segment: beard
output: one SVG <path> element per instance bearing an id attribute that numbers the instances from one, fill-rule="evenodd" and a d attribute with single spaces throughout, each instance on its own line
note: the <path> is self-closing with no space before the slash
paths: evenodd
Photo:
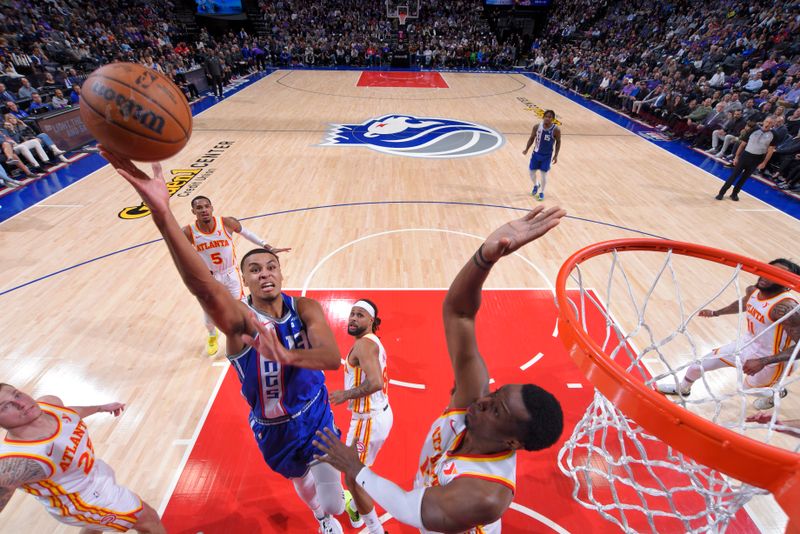
<path id="1" fill-rule="evenodd" d="M 765 279 L 763 285 L 760 280 L 757 284 L 758 289 L 767 293 L 780 293 L 785 288 L 781 284 L 770 281 Z"/>
<path id="2" fill-rule="evenodd" d="M 352 326 L 348 326 L 348 334 L 352 336 L 356 337 L 360 336 L 366 332 L 367 328 L 365 327 Z"/>

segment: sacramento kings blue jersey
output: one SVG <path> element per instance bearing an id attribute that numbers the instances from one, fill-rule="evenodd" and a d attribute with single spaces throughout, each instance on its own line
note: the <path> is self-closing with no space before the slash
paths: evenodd
<path id="1" fill-rule="evenodd" d="M 546 130 L 541 124 L 537 130 L 535 140 L 533 147 L 533 154 L 544 155 L 552 155 L 555 142 L 554 132 L 556 125 L 552 124 L 550 128 Z"/>
<path id="2" fill-rule="evenodd" d="M 311 401 L 316 399 L 324 387 L 324 376 L 322 371 L 284 365 L 265 358 L 254 348 L 248 346 L 241 353 L 227 357 L 235 368 L 242 386 L 241 391 L 251 408 L 251 414 L 255 419 L 268 420 L 294 415 L 303 409 Z M 281 294 L 286 312 L 281 318 L 276 320 L 251 307 L 263 324 L 272 323 L 281 342 L 288 350 L 311 348 L 304 324 L 297 311 L 294 297 Z M 251 301 L 249 296 L 248 305 Z"/>

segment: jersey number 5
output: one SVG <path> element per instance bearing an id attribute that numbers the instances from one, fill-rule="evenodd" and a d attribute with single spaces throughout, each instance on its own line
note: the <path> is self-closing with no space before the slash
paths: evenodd
<path id="1" fill-rule="evenodd" d="M 210 256 L 212 263 L 216 265 L 219 265 L 223 263 L 223 260 L 221 256 L 221 253 L 212 253 Z"/>

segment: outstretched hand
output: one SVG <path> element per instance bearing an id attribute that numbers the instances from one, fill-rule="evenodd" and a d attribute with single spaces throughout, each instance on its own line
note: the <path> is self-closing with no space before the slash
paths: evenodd
<path id="1" fill-rule="evenodd" d="M 110 403 L 99 406 L 98 411 L 101 412 L 107 412 L 113 414 L 116 418 L 123 412 L 126 406 L 125 404 L 117 402 L 113 402 L 115 403 Z"/>
<path id="2" fill-rule="evenodd" d="M 255 338 L 249 335 L 245 334 L 241 336 L 244 343 L 253 347 L 264 357 L 268 359 L 283 364 L 290 365 L 294 362 L 290 351 L 283 346 L 277 336 L 275 328 L 271 323 L 264 325 L 258 318 L 255 313 L 251 311 L 249 315 L 248 331 L 257 330 L 257 335 Z"/>
<path id="3" fill-rule="evenodd" d="M 743 364 L 743 372 L 748 375 L 754 375 L 760 372 L 768 363 L 767 358 L 755 358 L 747 360 Z"/>
<path id="4" fill-rule="evenodd" d="M 329 392 L 329 402 L 334 405 L 338 405 L 348 401 L 349 400 L 346 395 L 344 390 L 337 390 Z"/>
<path id="5" fill-rule="evenodd" d="M 316 439 L 312 441 L 312 445 L 324 453 L 321 455 L 317 454 L 313 455 L 315 459 L 329 464 L 339 471 L 355 478 L 364 466 L 364 465 L 359 459 L 357 448 L 357 440 L 349 447 L 344 444 L 335 434 L 330 428 L 325 428 L 324 433 L 321 431 L 316 431 Z"/>
<path id="6" fill-rule="evenodd" d="M 538 206 L 519 219 L 511 221 L 492 232 L 483 244 L 482 255 L 485 260 L 492 263 L 504 256 L 514 252 L 524 245 L 542 236 L 559 224 L 562 218 L 566 215 L 566 211 L 557 206 L 545 210 L 543 206 Z"/>
<path id="7" fill-rule="evenodd" d="M 169 199 L 169 194 L 165 183 L 162 169 L 160 163 L 152 163 L 153 178 L 142 171 L 130 160 L 109 152 L 103 145 L 98 145 L 100 153 L 116 170 L 119 174 L 129 182 L 152 211 L 163 211 L 168 209 Z"/>

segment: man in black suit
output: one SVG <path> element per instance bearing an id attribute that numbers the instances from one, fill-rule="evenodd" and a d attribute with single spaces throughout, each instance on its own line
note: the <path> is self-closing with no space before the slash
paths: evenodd
<path id="1" fill-rule="evenodd" d="M 221 60 L 215 52 L 210 50 L 205 60 L 205 69 L 207 74 L 211 80 L 211 84 L 215 94 L 219 98 L 223 98 L 223 66 Z"/>

